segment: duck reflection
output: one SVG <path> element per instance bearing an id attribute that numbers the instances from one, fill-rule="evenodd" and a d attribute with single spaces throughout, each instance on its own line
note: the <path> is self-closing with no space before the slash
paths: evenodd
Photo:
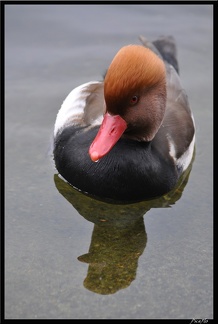
<path id="1" fill-rule="evenodd" d="M 184 189 L 187 183 L 191 169 L 191 164 L 181 178 L 176 188 L 167 194 L 157 199 L 130 204 L 122 205 L 99 201 L 81 193 L 76 190 L 55 173 L 54 177 L 54 181 L 58 191 L 63 195 L 84 218 L 94 223 L 94 227 L 90 247 L 88 253 L 78 257 L 79 261 L 89 264 L 87 275 L 84 281 L 84 287 L 91 291 L 100 294 L 112 294 L 129 286 L 136 276 L 138 261 L 146 246 L 147 238 L 143 216 L 152 208 L 162 208 L 169 207 L 181 198 Z"/>

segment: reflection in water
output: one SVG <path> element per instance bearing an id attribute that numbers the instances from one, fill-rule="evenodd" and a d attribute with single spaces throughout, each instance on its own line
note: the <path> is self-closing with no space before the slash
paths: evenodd
<path id="1" fill-rule="evenodd" d="M 78 260 L 89 264 L 87 276 L 84 281 L 84 286 L 88 289 L 96 293 L 103 294 L 112 294 L 121 289 L 128 287 L 135 278 L 137 269 L 138 259 L 145 249 L 147 238 L 143 218 L 144 214 L 152 208 L 160 208 L 169 207 L 181 198 L 184 189 L 187 183 L 191 169 L 191 165 L 181 178 L 176 188 L 167 194 L 157 199 L 130 204 L 121 205 L 108 203 L 94 199 L 77 191 L 55 173 L 54 177 L 54 181 L 58 190 L 73 206 L 85 219 L 94 223 L 94 227 L 90 247 L 88 253 L 78 257 Z"/>
<path id="2" fill-rule="evenodd" d="M 118 290 L 128 287 L 135 278 L 136 274 L 138 259 L 143 252 L 146 245 L 147 238 L 144 225 L 143 218 L 141 217 L 134 223 L 132 227 L 128 226 L 125 228 L 120 228 L 115 226 L 95 225 L 94 227 L 89 253 L 83 255 L 78 258 L 80 261 L 88 263 L 89 267 L 86 279 L 84 281 L 84 286 L 88 289 L 97 293 L 104 294 L 110 294 L 114 293 Z"/>

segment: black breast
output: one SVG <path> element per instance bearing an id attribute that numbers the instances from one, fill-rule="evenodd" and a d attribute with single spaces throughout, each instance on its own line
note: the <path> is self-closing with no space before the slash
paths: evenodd
<path id="1" fill-rule="evenodd" d="M 171 160 L 163 158 L 157 150 L 148 143 L 139 142 L 125 139 L 120 139 L 110 152 L 104 157 L 97 162 L 91 161 L 88 152 L 89 147 L 97 133 L 98 127 L 88 130 L 81 128 L 71 127 L 66 128 L 55 140 L 54 151 L 54 158 L 57 170 L 71 185 L 80 190 L 98 198 L 108 200 L 113 200 L 123 202 L 128 202 L 137 201 L 154 198 L 162 195 L 170 191 L 175 185 L 178 179 L 177 171 Z"/>

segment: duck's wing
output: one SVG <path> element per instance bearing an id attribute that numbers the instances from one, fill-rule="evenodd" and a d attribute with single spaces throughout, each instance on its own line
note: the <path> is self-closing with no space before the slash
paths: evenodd
<path id="1" fill-rule="evenodd" d="M 177 73 L 179 73 L 179 68 L 177 56 L 177 51 L 175 39 L 171 36 L 162 36 L 160 37 L 156 40 L 151 42 L 148 40 L 143 36 L 139 36 L 140 41 L 141 41 L 144 46 L 149 48 L 164 60 L 164 61 L 173 66 Z"/>
<path id="2" fill-rule="evenodd" d="M 183 87 L 179 76 L 175 70 L 171 65 L 166 64 L 166 71 L 167 91 L 167 96 L 166 113 L 170 113 L 172 109 L 177 111 L 184 110 L 193 118 L 189 103 L 187 94 Z"/>
<path id="3" fill-rule="evenodd" d="M 156 143 L 162 143 L 159 147 L 163 154 L 167 154 L 167 149 L 168 152 L 174 160 L 176 165 L 183 171 L 187 168 L 191 161 L 194 149 L 195 137 L 195 129 L 193 116 L 191 112 L 189 104 L 187 95 L 182 86 L 180 82 L 180 78 L 173 67 L 169 65 L 166 66 L 167 74 L 167 97 L 166 110 L 162 124 L 155 138 L 154 144 L 157 147 Z"/>
<path id="4" fill-rule="evenodd" d="M 79 126 L 83 127 L 100 125 L 102 121 L 103 117 L 104 107 L 104 103 L 103 82 L 97 81 L 92 81 L 81 85 L 72 90 L 66 98 L 63 103 L 57 115 L 54 130 L 54 138 L 65 128 L 69 126 Z"/>

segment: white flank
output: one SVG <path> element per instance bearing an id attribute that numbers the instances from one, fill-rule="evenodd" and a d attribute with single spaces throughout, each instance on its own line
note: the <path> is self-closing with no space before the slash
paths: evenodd
<path id="1" fill-rule="evenodd" d="M 86 104 L 86 99 L 90 92 L 88 91 L 89 85 L 94 84 L 98 84 L 102 82 L 95 81 L 91 81 L 89 82 L 81 85 L 73 89 L 66 98 L 63 103 L 57 115 L 55 124 L 54 129 L 54 137 L 57 135 L 58 131 L 67 126 L 71 124 L 72 126 L 74 123 L 74 119 L 78 121 L 78 118 L 82 118 Z M 97 125 L 97 120 L 96 123 Z"/>
<path id="2" fill-rule="evenodd" d="M 188 167 L 191 162 L 193 156 L 195 141 L 195 134 L 193 137 L 192 141 L 189 146 L 187 150 L 177 159 L 176 156 L 176 147 L 171 137 L 168 134 L 167 139 L 168 137 L 169 151 L 170 156 L 174 159 L 176 165 L 180 168 L 182 168 L 182 171 L 185 171 Z"/>
<path id="3" fill-rule="evenodd" d="M 180 168 L 181 166 L 184 172 L 188 167 L 191 162 L 193 155 L 195 144 L 195 133 L 192 140 L 188 148 L 183 154 L 177 161 L 177 164 Z M 192 113 L 191 116 L 193 121 L 194 127 L 195 129 L 195 121 Z"/>
<path id="4" fill-rule="evenodd" d="M 192 141 L 189 146 L 189 147 L 179 159 L 178 159 L 176 164 L 180 167 L 181 167 L 184 172 L 188 167 L 191 162 L 193 155 L 195 143 L 195 136 L 194 134 Z"/>
<path id="5" fill-rule="evenodd" d="M 169 153 L 170 155 L 174 160 L 176 164 L 176 151 L 174 143 L 171 136 L 168 134 L 167 133 L 167 137 L 169 146 Z"/>

